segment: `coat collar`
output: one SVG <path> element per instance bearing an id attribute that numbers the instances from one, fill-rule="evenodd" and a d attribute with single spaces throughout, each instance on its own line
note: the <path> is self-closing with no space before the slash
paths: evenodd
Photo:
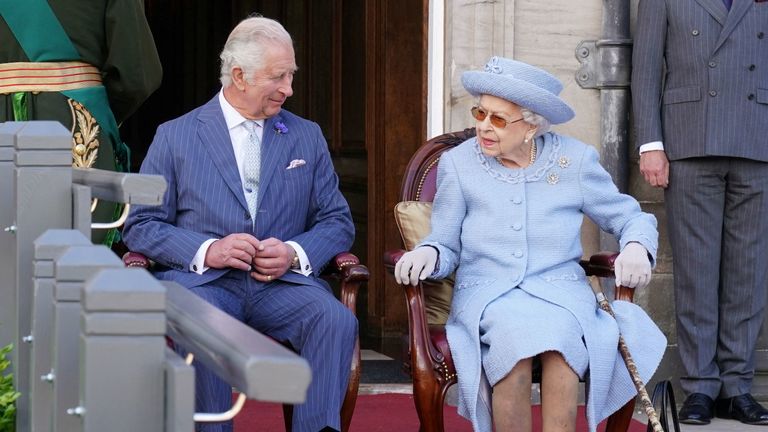
<path id="1" fill-rule="evenodd" d="M 746 14 L 749 9 L 753 7 L 754 2 L 750 0 L 743 0 L 741 1 L 734 1 L 728 14 L 724 27 L 716 44 L 714 50 L 719 49 L 738 25 Z"/>
<path id="2" fill-rule="evenodd" d="M 226 184 L 237 198 L 240 204 L 246 209 L 248 208 L 242 188 L 242 184 L 228 130 L 217 95 L 201 107 L 198 117 L 200 124 L 198 134 L 216 167 Z"/>
<path id="3" fill-rule="evenodd" d="M 722 26 L 724 26 L 729 13 L 722 0 L 695 0 Z M 737 2 L 734 2 L 734 7 Z"/>

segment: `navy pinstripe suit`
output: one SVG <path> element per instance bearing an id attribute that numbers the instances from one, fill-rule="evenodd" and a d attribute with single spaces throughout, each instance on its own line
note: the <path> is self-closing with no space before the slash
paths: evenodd
<path id="1" fill-rule="evenodd" d="M 221 309 L 265 334 L 290 343 L 311 365 L 313 376 L 306 402 L 294 408 L 294 431 L 316 431 L 326 426 L 340 429 L 339 412 L 346 388 L 357 330 L 357 320 L 331 293 L 326 283 L 316 276 L 333 256 L 349 249 L 353 241 L 354 229 L 347 203 L 340 192 L 325 140 L 318 125 L 283 110 L 278 115 L 266 120 L 262 142 L 259 199 L 255 224 L 248 210 L 229 135 L 218 98 L 214 97 L 211 101 L 183 116 L 160 126 L 141 168 L 142 173 L 163 175 L 169 186 L 162 205 L 157 207 L 139 206 L 132 210 L 124 232 L 125 243 L 132 250 L 145 254 L 158 264 L 154 274 L 160 279 L 175 281 L 187 287 Z M 292 240 L 301 245 L 313 266 L 314 273 L 308 277 L 289 271 L 278 280 L 265 284 L 252 279 L 246 272 L 230 269 L 210 269 L 201 275 L 189 271 L 190 262 L 203 242 L 210 238 L 220 238 L 233 233 L 249 233 L 260 239 L 272 237 L 285 241 Z M 231 402 L 231 388 L 204 367 L 196 363 L 197 411 L 226 412 Z M 197 426 L 206 431 L 232 430 L 230 424 Z M 286 169 L 297 158 L 307 163 L 292 169 Z M 276 122 L 282 122 L 287 128 L 286 133 L 277 133 Z"/>
<path id="2" fill-rule="evenodd" d="M 674 279 L 679 351 L 686 375 L 680 379 L 686 393 L 703 393 L 712 398 L 736 396 L 750 392 L 754 371 L 754 355 L 757 338 L 763 322 L 768 286 L 768 71 L 768 3 L 751 0 L 734 0 L 730 12 L 721 0 L 640 0 L 633 58 L 632 92 L 634 117 L 638 145 L 661 140 L 669 163 L 669 186 L 664 194 L 674 263 Z"/>

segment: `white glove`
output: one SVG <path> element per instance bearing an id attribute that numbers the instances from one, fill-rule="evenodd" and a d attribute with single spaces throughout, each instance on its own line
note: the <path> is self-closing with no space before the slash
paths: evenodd
<path id="1" fill-rule="evenodd" d="M 438 254 L 435 248 L 428 246 L 422 246 L 404 254 L 396 264 L 394 274 L 396 280 L 398 284 L 404 284 L 417 285 L 420 280 L 424 280 L 432 274 L 435 268 L 437 262 Z"/>
<path id="2" fill-rule="evenodd" d="M 629 242 L 623 249 L 615 261 L 614 265 L 616 286 L 620 285 L 632 288 L 644 288 L 650 282 L 651 276 L 651 264 L 648 255 L 647 249 L 641 244 L 637 242 Z"/>

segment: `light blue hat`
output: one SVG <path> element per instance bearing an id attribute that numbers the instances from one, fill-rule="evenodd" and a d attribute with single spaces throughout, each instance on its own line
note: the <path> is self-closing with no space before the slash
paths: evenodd
<path id="1" fill-rule="evenodd" d="M 500 57 L 494 56 L 486 64 L 483 71 L 467 71 L 462 74 L 462 84 L 469 93 L 477 97 L 485 94 L 495 96 L 509 101 L 543 116 L 552 124 L 563 123 L 573 118 L 575 114 L 569 105 L 558 96 L 563 87 L 561 82 L 554 76 L 541 69 L 522 62 Z"/>

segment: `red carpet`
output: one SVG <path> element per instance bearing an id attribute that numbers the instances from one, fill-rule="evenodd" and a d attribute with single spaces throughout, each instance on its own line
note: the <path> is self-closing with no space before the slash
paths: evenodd
<path id="1" fill-rule="evenodd" d="M 358 397 L 350 432 L 371 432 L 418 431 L 419 422 L 415 409 L 412 396 L 403 394 L 385 394 L 381 395 L 362 395 Z M 243 410 L 235 419 L 235 432 L 279 432 L 284 431 L 282 405 L 248 401 Z M 471 424 L 456 413 L 456 407 L 446 406 L 444 417 L 446 432 L 472 432 Z M 581 432 L 587 430 L 583 407 L 580 406 L 577 427 L 577 431 Z M 533 432 L 540 431 L 540 406 L 534 406 L 534 419 Z M 628 432 L 642 432 L 646 430 L 645 425 L 633 420 Z M 597 430 L 603 432 L 604 428 L 602 424 Z"/>

